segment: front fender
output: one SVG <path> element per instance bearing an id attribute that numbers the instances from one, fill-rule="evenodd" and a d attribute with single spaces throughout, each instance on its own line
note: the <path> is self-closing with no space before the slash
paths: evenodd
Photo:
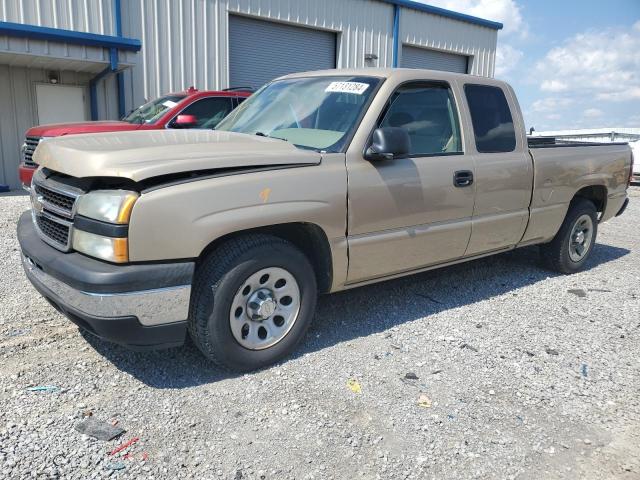
<path id="1" fill-rule="evenodd" d="M 346 196 L 347 188 L 344 155 L 328 155 L 320 165 L 262 172 L 254 172 L 199 180 L 173 185 L 143 193 L 133 208 L 129 230 L 129 255 L 132 262 L 157 261 L 198 257 L 210 243 L 223 236 L 243 230 L 285 223 L 302 222 L 315 224 L 323 230 L 331 246 L 343 245 L 346 251 Z"/>

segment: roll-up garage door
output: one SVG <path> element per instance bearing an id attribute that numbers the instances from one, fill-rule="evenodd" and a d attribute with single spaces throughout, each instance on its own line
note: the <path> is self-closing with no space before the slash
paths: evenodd
<path id="1" fill-rule="evenodd" d="M 239 16 L 229 15 L 229 69 L 231 87 L 244 86 L 259 87 L 275 78 L 286 74 L 303 71 L 336 68 L 336 33 L 329 32 L 265 21 Z"/>
<path id="2" fill-rule="evenodd" d="M 468 63 L 468 57 L 464 55 L 460 55 L 428 49 L 406 46 L 405 44 L 402 49 L 401 66 L 407 68 L 417 68 L 437 70 L 448 71 L 460 73 L 467 73 Z"/>

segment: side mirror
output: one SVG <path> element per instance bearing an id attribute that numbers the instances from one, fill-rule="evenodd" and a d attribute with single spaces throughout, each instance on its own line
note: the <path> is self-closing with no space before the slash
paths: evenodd
<path id="1" fill-rule="evenodd" d="M 409 155 L 411 148 L 411 141 L 408 133 L 406 129 L 398 127 L 384 127 L 376 129 L 373 133 L 371 144 L 366 150 L 364 158 L 370 161 L 391 160 L 398 158 L 403 158 Z"/>
<path id="2" fill-rule="evenodd" d="M 173 122 L 173 128 L 191 128 L 197 124 L 197 118 L 195 115 L 183 114 L 179 114 Z"/>

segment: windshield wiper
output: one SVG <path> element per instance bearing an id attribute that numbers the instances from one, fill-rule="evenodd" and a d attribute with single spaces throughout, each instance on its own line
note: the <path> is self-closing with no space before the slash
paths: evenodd
<path id="1" fill-rule="evenodd" d="M 292 143 L 290 141 L 280 137 L 276 137 L 268 135 L 263 132 L 256 132 L 255 135 L 258 136 L 268 138 L 276 139 L 284 141 L 288 143 Z M 300 149 L 307 150 L 315 151 L 319 153 L 321 152 L 321 150 L 313 147 L 302 145 L 296 144 L 292 144 L 296 147 Z"/>
<path id="2" fill-rule="evenodd" d="M 285 139 L 280 137 L 276 137 L 266 134 L 263 132 L 255 132 L 255 135 L 258 136 L 268 138 L 281 140 L 287 142 L 289 141 Z"/>

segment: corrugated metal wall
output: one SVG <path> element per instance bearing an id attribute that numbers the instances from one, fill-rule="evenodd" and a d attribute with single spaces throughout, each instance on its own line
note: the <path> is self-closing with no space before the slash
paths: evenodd
<path id="1" fill-rule="evenodd" d="M 137 68 L 126 74 L 128 106 L 136 105 L 169 91 L 177 91 L 192 85 L 202 89 L 218 89 L 228 87 L 228 14 L 241 14 L 281 22 L 334 31 L 338 34 L 337 63 L 340 68 L 365 67 L 365 52 L 374 54 L 379 58 L 366 66 L 391 67 L 393 60 L 393 5 L 373 0 L 325 0 L 321 1 L 273 0 L 128 0 L 123 3 L 123 31 L 125 36 L 141 39 L 143 45 Z M 497 32 L 492 29 L 402 7 L 401 20 L 401 43 L 459 53 L 470 56 L 470 73 L 487 76 L 493 76 Z"/>
<path id="2" fill-rule="evenodd" d="M 121 52 L 121 62 L 135 66 L 125 72 L 125 101 L 128 109 L 167 92 L 181 90 L 192 85 L 202 89 L 221 89 L 229 86 L 229 54 L 228 35 L 229 15 L 242 15 L 336 32 L 336 63 L 339 68 L 372 66 L 389 67 L 393 65 L 393 5 L 375 0 L 122 0 L 123 36 L 141 39 L 143 47 L 140 53 Z M 87 84 L 91 76 L 102 69 L 101 63 L 109 61 L 107 49 L 15 38 L 0 37 L 0 105 L 11 105 L 11 111 L 4 109 L 0 121 L 0 183 L 17 185 L 16 165 L 24 131 L 35 122 L 32 86 L 34 81 L 45 81 L 48 65 L 83 73 L 63 73 L 62 82 Z M 406 8 L 401 8 L 400 43 L 462 54 L 470 57 L 469 73 L 492 77 L 494 70 L 497 30 Z M 0 0 L 0 21 L 4 21 L 109 35 L 115 35 L 114 0 Z M 118 118 L 116 78 L 111 75 L 98 84 L 98 105 L 101 118 Z M 377 55 L 377 60 L 365 61 L 365 54 Z M 46 58 L 56 60 L 47 65 Z"/>
<path id="3" fill-rule="evenodd" d="M 0 21 L 19 23 L 55 28 L 109 35 L 115 35 L 114 9 L 114 0 L 0 0 Z"/>
<path id="4" fill-rule="evenodd" d="M 48 82 L 48 69 L 58 72 L 60 84 L 85 86 L 87 99 L 89 81 L 96 73 L 104 68 L 109 60 L 108 49 L 22 38 L 0 37 L 0 103 L 2 110 L 0 117 L 0 184 L 7 184 L 14 188 L 19 188 L 17 167 L 20 161 L 20 148 L 24 140 L 25 131 L 37 123 L 37 108 L 35 100 L 35 84 Z M 114 0 L 0 0 L 0 21 L 108 35 L 115 35 Z M 98 103 L 103 118 L 117 118 L 117 90 L 114 86 L 115 80 L 110 78 L 100 83 Z"/>
<path id="5" fill-rule="evenodd" d="M 115 35 L 114 0 L 0 0 L 0 21 L 108 35 Z M 109 60 L 108 49 L 22 38 L 12 38 L 0 36 L 0 63 L 15 66 L 30 66 L 34 68 L 50 68 L 56 70 L 66 69 L 76 71 L 101 71 Z M 50 67 L 47 63 L 56 64 L 55 68 Z M 47 62 L 47 59 L 55 59 L 55 62 Z"/>
<path id="6" fill-rule="evenodd" d="M 108 75 L 97 83 L 96 93 L 99 118 L 101 120 L 107 119 L 112 120 L 120 119 L 118 103 L 118 88 L 116 75 Z"/>
<path id="7" fill-rule="evenodd" d="M 0 52 L 3 56 L 10 55 L 23 56 L 14 60 L 22 64 L 30 63 L 36 66 L 41 65 L 45 57 L 66 61 L 67 65 L 66 68 L 77 70 L 90 69 L 94 71 L 99 71 L 108 63 L 109 59 L 108 50 L 103 48 L 44 41 L 45 40 L 34 40 L 22 38 L 11 38 L 4 36 L 0 36 Z M 101 69 L 99 65 L 88 63 L 90 62 L 98 63 L 104 65 Z M 9 63 L 4 61 L 0 61 L 0 63 Z"/>
<path id="8" fill-rule="evenodd" d="M 2 113 L 0 117 L 0 167 L 0 184 L 7 184 L 16 189 L 19 185 L 17 168 L 20 161 L 20 148 L 24 140 L 24 134 L 27 129 L 37 123 L 37 108 L 35 102 L 35 83 L 47 83 L 47 72 L 43 69 L 15 67 L 0 64 L 0 105 L 2 105 Z M 60 75 L 60 84 L 88 86 L 91 74 L 62 71 Z"/>
<path id="9" fill-rule="evenodd" d="M 365 65 L 364 53 L 374 53 L 379 57 L 376 66 L 389 66 L 392 61 L 392 28 L 393 6 L 373 0 L 335 0 L 313 1 L 278 0 L 130 0 L 124 4 L 123 26 L 124 36 L 142 39 L 143 50 L 139 55 L 139 67 L 126 76 L 133 102 L 137 104 L 166 92 L 179 90 L 194 85 L 198 88 L 216 89 L 228 87 L 228 14 L 248 15 L 275 21 L 329 30 L 338 33 L 337 64 L 342 67 L 361 67 Z"/>
<path id="10" fill-rule="evenodd" d="M 495 68 L 495 55 L 497 40 L 497 30 L 411 9 L 403 9 L 400 18 L 400 39 L 402 44 L 423 47 L 466 55 L 470 57 L 469 74 L 493 77 Z"/>

